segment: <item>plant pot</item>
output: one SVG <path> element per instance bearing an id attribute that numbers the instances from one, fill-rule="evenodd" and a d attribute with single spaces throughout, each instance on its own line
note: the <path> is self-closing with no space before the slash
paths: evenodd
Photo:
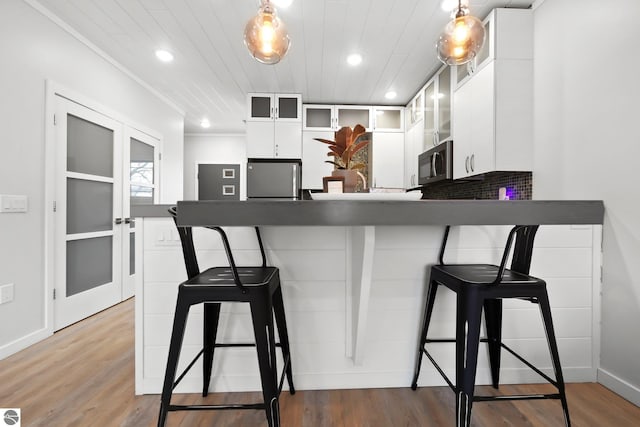
<path id="1" fill-rule="evenodd" d="M 332 172 L 332 176 L 337 176 L 344 177 L 344 187 L 343 191 L 346 193 L 352 193 L 356 192 L 356 188 L 358 180 L 358 175 L 356 170 L 342 169 L 337 169 Z"/>

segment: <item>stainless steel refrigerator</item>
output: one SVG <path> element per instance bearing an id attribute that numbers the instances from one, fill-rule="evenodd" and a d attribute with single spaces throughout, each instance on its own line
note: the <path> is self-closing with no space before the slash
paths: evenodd
<path id="1" fill-rule="evenodd" d="M 289 200 L 301 198 L 301 160 L 297 159 L 248 159 L 247 168 L 247 199 L 276 199 Z"/>

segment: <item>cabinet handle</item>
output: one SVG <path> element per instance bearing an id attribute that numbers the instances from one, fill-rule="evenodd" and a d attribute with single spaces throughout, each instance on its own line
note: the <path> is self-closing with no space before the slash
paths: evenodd
<path id="1" fill-rule="evenodd" d="M 122 224 L 123 223 L 123 219 L 121 218 L 115 218 L 114 221 L 115 224 L 118 225 Z"/>
<path id="2" fill-rule="evenodd" d="M 431 172 L 430 177 L 434 177 L 437 175 L 436 170 L 436 165 L 437 157 L 439 154 L 440 153 L 435 152 L 431 158 Z"/>
<path id="3" fill-rule="evenodd" d="M 472 154 L 470 160 L 470 166 L 472 173 L 474 170 L 474 156 L 476 155 Z"/>
<path id="4" fill-rule="evenodd" d="M 279 116 L 279 110 L 277 106 L 275 109 L 275 118 L 278 118 Z"/>
<path id="5" fill-rule="evenodd" d="M 469 156 L 467 156 L 465 160 L 465 167 L 467 174 L 469 171 Z"/>

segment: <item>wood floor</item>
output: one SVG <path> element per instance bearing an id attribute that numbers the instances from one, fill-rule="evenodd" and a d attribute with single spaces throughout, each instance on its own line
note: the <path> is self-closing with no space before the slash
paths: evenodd
<path id="1" fill-rule="evenodd" d="M 143 427 L 156 425 L 159 400 L 158 395 L 134 396 L 134 301 L 129 300 L 70 327 L 39 343 L 0 362 L 0 407 L 21 407 L 23 427 L 42 426 L 50 427 L 93 426 L 103 427 L 110 426 Z M 426 387 L 413 391 L 408 387 L 400 389 L 374 389 L 318 391 L 300 391 L 293 396 L 285 392 L 281 397 L 282 425 L 299 427 L 412 426 L 452 426 L 454 417 L 454 396 L 448 387 Z M 568 384 L 567 391 L 573 426 L 640 426 L 640 409 L 598 384 Z M 563 426 L 562 413 L 558 401 L 482 402 L 474 405 L 472 420 L 473 426 Z M 264 415 L 261 411 L 170 412 L 167 425 L 184 427 L 205 426 L 265 426 Z M 215 394 L 203 400 L 210 402 L 235 402 L 248 399 L 259 400 L 258 393 Z M 550 386 L 540 385 L 501 386 L 503 393 L 522 393 L 551 391 Z M 202 402 L 202 398 L 196 395 L 178 395 L 174 402 Z M 483 393 L 491 393 L 491 388 L 479 387 Z"/>

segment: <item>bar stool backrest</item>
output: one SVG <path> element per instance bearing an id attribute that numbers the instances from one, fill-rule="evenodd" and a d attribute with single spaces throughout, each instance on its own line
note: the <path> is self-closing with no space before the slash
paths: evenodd
<path id="1" fill-rule="evenodd" d="M 498 284 L 502 281 L 503 274 L 512 245 L 515 237 L 515 243 L 510 270 L 524 274 L 529 274 L 535 236 L 539 225 L 516 225 L 510 230 L 494 284 Z M 445 265 L 444 260 L 444 255 L 450 229 L 451 225 L 447 225 L 444 234 L 439 254 L 439 261 L 440 265 Z"/>
<path id="2" fill-rule="evenodd" d="M 200 270 L 197 259 L 197 256 L 193 240 L 192 226 L 180 226 L 177 222 L 177 208 L 173 206 L 168 209 L 172 217 L 177 228 L 180 237 L 187 274 L 188 278 L 191 279 L 200 274 Z M 244 289 L 240 279 L 227 236 L 223 229 L 217 226 L 211 226 L 206 228 L 217 231 L 221 237 L 223 245 L 235 283 L 239 288 Z M 266 268 L 266 257 L 260 233 L 258 227 L 254 227 L 259 245 L 262 262 L 262 268 Z"/>
<path id="3" fill-rule="evenodd" d="M 537 225 L 530 225 L 526 226 L 518 226 L 516 233 L 516 237 L 513 255 L 511 265 L 511 270 L 524 274 L 529 274 L 535 236 L 539 226 Z"/>

